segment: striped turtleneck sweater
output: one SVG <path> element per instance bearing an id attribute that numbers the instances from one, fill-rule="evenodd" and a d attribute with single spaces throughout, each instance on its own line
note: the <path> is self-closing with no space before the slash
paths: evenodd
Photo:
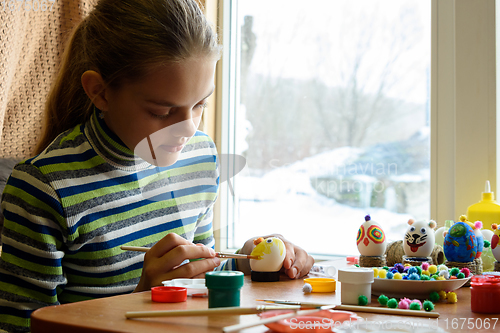
<path id="1" fill-rule="evenodd" d="M 171 166 L 158 168 L 139 158 L 114 135 L 95 112 L 89 121 L 58 136 L 40 155 L 22 162 L 15 167 L 4 190 L 1 207 L 5 218 L 2 234 L 3 247 L 0 262 L 0 327 L 7 330 L 29 330 L 29 316 L 35 308 L 132 292 L 140 279 L 144 255 L 137 252 L 125 252 L 120 249 L 121 245 L 150 247 L 167 234 L 174 232 L 193 242 L 213 247 L 212 208 L 217 196 L 219 178 L 216 160 L 216 149 L 212 140 L 202 132 L 197 132 L 184 147 L 177 162 Z M 218 269 L 232 269 L 235 261 L 227 261 Z"/>

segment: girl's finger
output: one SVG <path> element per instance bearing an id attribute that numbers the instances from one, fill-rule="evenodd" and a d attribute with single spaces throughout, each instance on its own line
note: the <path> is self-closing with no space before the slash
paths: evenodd
<path id="1" fill-rule="evenodd" d="M 215 251 L 210 248 L 205 246 L 187 245 L 178 245 L 167 253 L 162 256 L 157 260 L 163 271 L 167 272 L 173 269 L 187 259 L 214 258 L 215 256 Z"/>

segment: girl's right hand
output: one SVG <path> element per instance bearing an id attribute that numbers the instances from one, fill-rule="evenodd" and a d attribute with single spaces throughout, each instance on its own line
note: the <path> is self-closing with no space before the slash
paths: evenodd
<path id="1" fill-rule="evenodd" d="M 204 274 L 219 266 L 220 262 L 219 258 L 215 256 L 214 250 L 201 244 L 194 244 L 174 233 L 169 233 L 145 253 L 142 274 L 139 282 L 134 292 L 144 291 L 149 290 L 153 287 L 162 285 L 162 281 L 178 278 L 204 278 Z M 189 259 L 198 259 L 200 258 L 207 258 L 200 260 L 194 261 L 181 265 L 184 260 Z"/>

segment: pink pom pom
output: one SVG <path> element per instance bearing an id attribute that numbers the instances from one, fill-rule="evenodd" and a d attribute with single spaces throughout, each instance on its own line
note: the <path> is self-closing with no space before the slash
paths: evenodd
<path id="1" fill-rule="evenodd" d="M 416 299 L 412 301 L 411 302 L 410 304 L 415 302 L 419 304 L 420 306 L 420 308 L 422 308 L 422 304 L 420 300 Z"/>
<path id="2" fill-rule="evenodd" d="M 409 305 L 410 303 L 406 300 L 404 299 L 400 301 L 398 305 L 398 308 L 403 309 L 409 309 Z"/>
<path id="3" fill-rule="evenodd" d="M 422 263 L 421 267 L 423 271 L 427 271 L 429 267 L 429 263 L 425 262 L 423 263 Z"/>
<path id="4" fill-rule="evenodd" d="M 466 278 L 470 276 L 470 270 L 467 268 L 465 267 L 463 268 L 459 271 L 465 275 L 465 279 Z"/>
<path id="5" fill-rule="evenodd" d="M 477 229 L 481 229 L 483 227 L 483 223 L 480 221 L 476 221 L 474 224 L 475 228 Z"/>

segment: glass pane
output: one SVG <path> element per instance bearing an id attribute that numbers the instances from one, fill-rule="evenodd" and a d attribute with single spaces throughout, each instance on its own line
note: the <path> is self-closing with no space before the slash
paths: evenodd
<path id="1" fill-rule="evenodd" d="M 236 37 L 237 80 L 235 87 L 237 96 L 235 142 L 236 152 L 247 158 L 247 166 L 235 181 L 235 213 L 233 245 L 237 246 L 253 235 L 279 232 L 312 253 L 357 254 L 356 234 L 367 213 L 382 226 L 389 241 L 402 239 L 409 218 L 430 219 L 430 134 L 429 121 L 431 0 L 239 0 L 234 2 L 236 6 Z"/>

